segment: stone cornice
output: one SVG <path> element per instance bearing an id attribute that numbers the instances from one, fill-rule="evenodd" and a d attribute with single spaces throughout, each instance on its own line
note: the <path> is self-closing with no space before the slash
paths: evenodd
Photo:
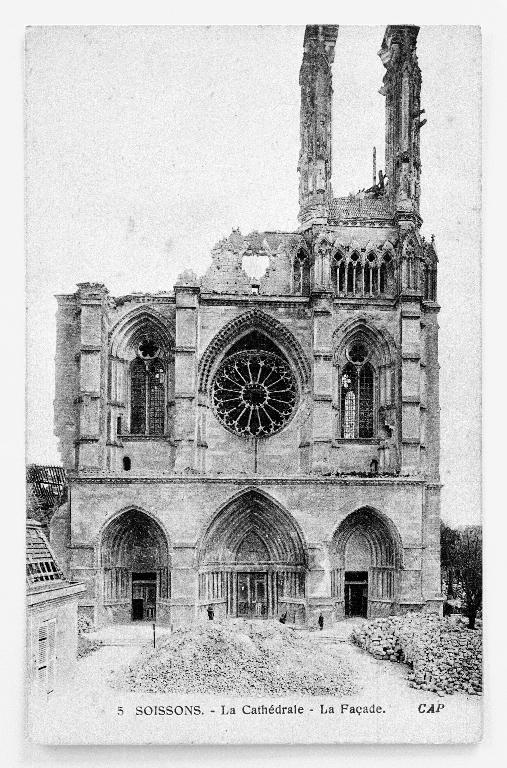
<path id="1" fill-rule="evenodd" d="M 393 228 L 396 226 L 392 218 L 374 218 L 368 217 L 362 218 L 356 217 L 348 219 L 335 217 L 331 214 L 326 223 L 331 227 L 349 227 L 358 228 L 362 227 L 371 228 Z"/>
<path id="2" fill-rule="evenodd" d="M 114 485 L 153 484 L 183 484 L 196 485 L 219 484 L 240 486 L 261 487 L 267 485 L 347 485 L 370 486 L 411 485 L 419 486 L 428 485 L 423 477 L 408 476 L 404 477 L 397 476 L 375 477 L 361 477 L 348 475 L 340 476 L 327 476 L 305 475 L 286 477 L 264 477 L 256 476 L 237 478 L 239 477 L 197 475 L 145 476 L 132 477 L 97 475 L 69 475 L 69 484 L 105 484 Z M 437 487 L 434 483 L 430 487 Z"/>
<path id="3" fill-rule="evenodd" d="M 171 304 L 175 304 L 175 295 L 156 294 L 158 293 L 148 294 L 129 294 L 112 298 L 112 300 L 117 307 L 127 303 L 142 304 L 148 303 Z"/>
<path id="4" fill-rule="evenodd" d="M 146 442 L 159 442 L 174 443 L 173 439 L 170 435 L 166 434 L 160 435 L 145 435 L 125 434 L 119 436 L 121 442 L 116 444 L 122 445 L 123 443 Z"/>
<path id="5" fill-rule="evenodd" d="M 285 295 L 262 295 L 240 294 L 222 294 L 202 293 L 200 297 L 200 305 L 244 305 L 273 304 L 280 306 L 309 305 L 309 297 Z"/>
<path id="6" fill-rule="evenodd" d="M 395 308 L 397 304 L 397 300 L 395 296 L 385 297 L 386 298 L 374 297 L 335 296 L 333 299 L 333 305 L 340 305 L 344 307 L 358 309 L 371 309 L 372 307 L 383 310 L 391 310 Z"/>
<path id="7" fill-rule="evenodd" d="M 426 300 L 422 300 L 422 305 L 424 312 L 429 314 L 432 313 L 439 313 L 441 308 L 439 303 L 435 301 Z"/>
<path id="8" fill-rule="evenodd" d="M 30 607 L 47 603 L 53 604 L 57 602 L 61 602 L 75 597 L 86 590 L 85 584 L 66 581 L 56 588 L 44 589 L 37 591 L 29 591 L 27 595 L 27 605 Z"/>

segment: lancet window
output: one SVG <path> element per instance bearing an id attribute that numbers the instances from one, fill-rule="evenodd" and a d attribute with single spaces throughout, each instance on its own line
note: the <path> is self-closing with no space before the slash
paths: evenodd
<path id="1" fill-rule="evenodd" d="M 160 355 L 160 348 L 150 340 L 144 340 L 138 347 L 137 354 L 130 366 L 130 433 L 137 435 L 163 435 L 165 430 L 166 374 L 165 364 Z"/>
<path id="2" fill-rule="evenodd" d="M 310 264 L 308 256 L 304 251 L 299 251 L 294 260 L 293 271 L 293 290 L 294 294 L 304 296 L 309 296 L 310 292 Z"/>
<path id="3" fill-rule="evenodd" d="M 351 297 L 371 297 L 381 295 L 390 295 L 394 289 L 394 267 L 393 260 L 389 252 L 384 253 L 380 256 L 373 252 L 368 253 L 364 258 L 356 251 L 346 256 L 339 250 L 333 257 L 331 267 L 331 282 L 335 295 Z"/>
<path id="4" fill-rule="evenodd" d="M 375 394 L 375 373 L 371 364 L 368 360 L 369 353 L 366 345 L 358 341 L 350 346 L 347 357 L 349 361 L 342 369 L 340 378 L 341 426 L 341 437 L 346 439 L 367 438 L 374 438 L 375 428 L 374 410 Z"/>
<path id="5" fill-rule="evenodd" d="M 436 271 L 430 264 L 426 264 L 421 267 L 420 277 L 421 275 L 421 290 L 423 294 L 424 300 L 436 301 Z"/>

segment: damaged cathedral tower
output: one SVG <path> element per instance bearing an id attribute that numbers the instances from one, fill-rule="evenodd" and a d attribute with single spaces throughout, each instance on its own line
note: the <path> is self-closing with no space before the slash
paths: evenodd
<path id="1" fill-rule="evenodd" d="M 386 100 L 385 173 L 359 194 L 334 199 L 331 185 L 332 69 L 338 26 L 307 26 L 301 70 L 301 146 L 299 160 L 299 230 L 292 232 L 233 232 L 213 248 L 210 266 L 201 278 L 184 271 L 171 292 L 112 297 L 101 283 L 80 284 L 75 294 L 58 297 L 55 428 L 70 487 L 69 499 L 51 521 L 51 541 L 70 578 L 87 584 L 79 608 L 97 624 L 149 620 L 176 626 L 213 616 L 267 619 L 285 614 L 288 622 L 313 625 L 321 613 L 327 622 L 354 615 L 371 617 L 414 610 L 440 611 L 439 529 L 440 525 L 437 260 L 433 245 L 420 235 L 420 74 L 416 52 L 417 26 L 387 26 L 379 54 L 386 71 L 381 92 Z"/>

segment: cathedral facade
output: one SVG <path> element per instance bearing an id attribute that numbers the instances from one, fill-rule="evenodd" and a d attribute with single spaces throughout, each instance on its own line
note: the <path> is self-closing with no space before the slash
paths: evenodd
<path id="1" fill-rule="evenodd" d="M 55 431 L 69 479 L 69 498 L 51 522 L 51 542 L 70 579 L 87 584 L 79 608 L 98 624 L 149 620 L 178 626 L 207 617 L 284 618 L 289 622 L 312 625 L 321 613 L 327 623 L 353 614 L 371 617 L 414 610 L 440 611 L 440 525 L 437 260 L 433 242 L 421 237 L 420 180 L 421 76 L 416 54 L 417 26 L 387 26 L 379 54 L 386 70 L 381 91 L 386 99 L 386 166 L 370 187 L 346 198 L 334 198 L 331 185 L 332 68 L 338 26 L 307 26 L 301 70 L 301 145 L 299 161 L 299 227 L 293 232 L 265 231 L 244 235 L 236 229 L 213 248 L 210 265 L 202 278 L 186 270 L 168 292 L 112 297 L 101 283 L 80 284 L 74 294 L 58 296 L 56 368 Z"/>

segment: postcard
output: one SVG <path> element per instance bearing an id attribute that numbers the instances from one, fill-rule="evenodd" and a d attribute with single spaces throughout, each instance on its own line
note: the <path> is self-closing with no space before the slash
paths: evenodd
<path id="1" fill-rule="evenodd" d="M 330 24 L 297 26 L 119 26 L 29 27 L 26 34 L 26 155 L 27 335 L 26 710 L 30 739 L 37 744 L 467 743 L 480 741 L 482 729 L 482 545 L 480 495 L 481 386 L 480 291 L 480 102 L 481 43 L 479 27 L 397 25 L 350 27 Z"/>

